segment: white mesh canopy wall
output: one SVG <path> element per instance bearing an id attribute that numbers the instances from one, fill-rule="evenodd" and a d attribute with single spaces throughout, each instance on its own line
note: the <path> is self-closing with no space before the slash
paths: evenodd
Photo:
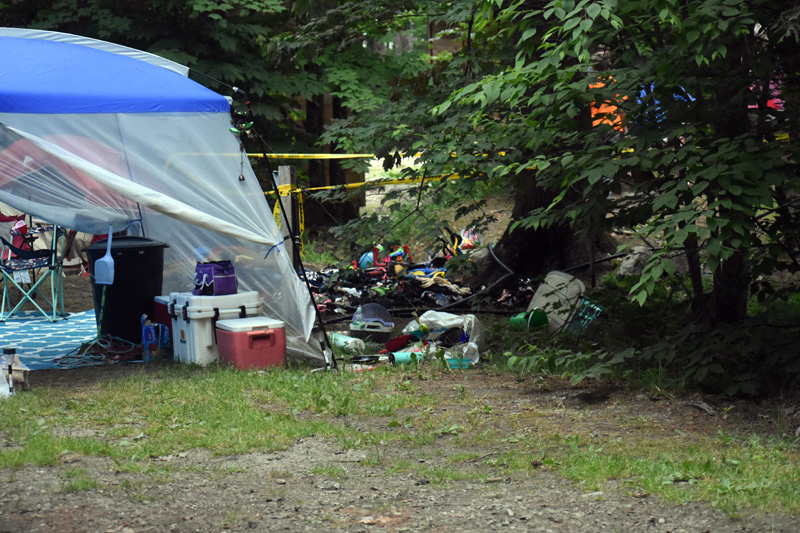
<path id="1" fill-rule="evenodd" d="M 315 317 L 310 295 L 294 270 L 262 190 L 235 133 L 232 132 L 229 100 L 186 78 L 163 59 L 107 43 L 36 30 L 0 29 L 0 201 L 18 210 L 71 229 L 94 234 L 106 234 L 109 226 L 166 243 L 163 293 L 190 290 L 196 260 L 235 259 L 241 289 L 259 291 L 268 314 L 286 322 L 290 356 L 321 359 L 319 348 L 308 343 Z"/>

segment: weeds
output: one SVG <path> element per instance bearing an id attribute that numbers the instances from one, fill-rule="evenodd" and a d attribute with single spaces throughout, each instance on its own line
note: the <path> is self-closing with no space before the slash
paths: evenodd
<path id="1" fill-rule="evenodd" d="M 341 481 L 348 477 L 347 472 L 342 466 L 331 464 L 326 464 L 311 468 L 311 474 L 320 475 L 334 480 Z"/>
<path id="2" fill-rule="evenodd" d="M 475 373 L 457 378 L 430 362 L 421 380 L 399 370 L 369 373 L 311 374 L 301 368 L 262 372 L 239 372 L 221 367 L 200 368 L 161 366 L 147 375 L 130 376 L 87 388 L 39 388 L 0 403 L 5 448 L 0 453 L 0 467 L 14 470 L 25 465 L 60 465 L 65 455 L 109 457 L 118 471 L 151 478 L 155 483 L 169 482 L 175 472 L 166 465 L 155 466 L 152 457 L 178 456 L 198 447 L 219 455 L 266 452 L 288 448 L 301 436 L 325 439 L 341 447 L 367 450 L 361 464 L 391 475 L 410 473 L 433 484 L 445 486 L 460 480 L 523 479 L 541 469 L 552 469 L 592 490 L 602 490 L 611 479 L 628 491 L 657 495 L 672 502 L 708 501 L 733 516 L 747 509 L 800 512 L 800 453 L 791 441 L 722 432 L 709 436 L 692 435 L 687 431 L 665 432 L 657 420 L 644 414 L 627 422 L 618 421 L 598 435 L 584 428 L 584 420 L 591 420 L 592 410 L 541 410 L 476 394 Z M 93 490 L 99 483 L 80 468 L 64 470 L 62 491 Z M 312 473 L 334 479 L 347 479 L 348 471 L 334 462 L 308 465 Z M 142 484 L 132 483 L 122 487 L 131 499 L 147 500 Z M 240 475 L 238 468 L 206 472 L 207 477 Z M 668 376 L 657 374 L 648 379 L 660 387 Z M 275 471 L 270 476 L 289 480 L 294 473 Z M 728 409 L 721 416 L 732 416 Z"/>
<path id="3" fill-rule="evenodd" d="M 569 377 L 574 384 L 586 379 L 611 378 L 630 380 L 634 386 L 646 388 L 656 397 L 667 397 L 681 390 L 700 388 L 729 395 L 751 395 L 776 392 L 776 384 L 792 387 L 800 381 L 800 368 L 796 356 L 800 346 L 800 296 L 784 300 L 774 309 L 758 304 L 750 307 L 760 313 L 744 323 L 730 326 L 708 324 L 692 316 L 686 298 L 666 282 L 658 284 L 643 306 L 629 300 L 628 291 L 633 280 L 605 276 L 601 288 L 591 293 L 591 299 L 601 302 L 605 310 L 598 320 L 600 324 L 583 337 L 564 335 L 549 337 L 542 331 L 519 331 L 506 324 L 494 324 L 493 334 L 508 340 L 513 349 L 505 349 L 503 354 L 510 369 L 523 373 L 538 373 Z"/>
<path id="4" fill-rule="evenodd" d="M 61 492 L 67 493 L 72 492 L 85 491 L 93 489 L 97 487 L 100 483 L 95 479 L 90 477 L 89 473 L 82 469 L 68 469 L 63 475 L 67 480 L 61 487 Z"/>

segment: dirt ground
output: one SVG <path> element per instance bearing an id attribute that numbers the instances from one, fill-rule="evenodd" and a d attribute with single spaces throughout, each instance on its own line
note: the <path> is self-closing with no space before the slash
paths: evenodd
<path id="1" fill-rule="evenodd" d="M 92 296 L 91 282 L 89 276 L 80 275 L 79 271 L 71 269 L 65 271 L 64 284 L 64 302 L 66 312 L 80 312 L 89 310 L 94 308 L 93 295 Z"/>
<path id="2" fill-rule="evenodd" d="M 162 478 L 120 470 L 111 459 L 65 454 L 57 466 L 0 470 L 0 532 L 291 531 L 405 531 L 477 532 L 494 530 L 560 532 L 633 531 L 676 532 L 797 532 L 797 516 L 757 514 L 733 520 L 705 503 L 670 505 L 646 494 L 631 494 L 613 480 L 602 487 L 586 487 L 567 481 L 545 466 L 526 474 L 438 484 L 426 477 L 393 471 L 383 464 L 422 463 L 431 469 L 452 467 L 456 454 L 474 454 L 478 459 L 457 461 L 468 472 L 484 460 L 512 448 L 511 440 L 502 448 L 457 446 L 453 436 L 443 435 L 430 445 L 409 444 L 345 450 L 319 438 L 302 439 L 283 452 L 214 457 L 203 449 L 149 459 L 150 466 L 170 465 L 174 469 Z M 534 426 L 513 427 L 511 421 L 521 413 L 534 413 L 558 424 L 562 435 L 577 433 L 630 436 L 638 431 L 681 432 L 689 436 L 714 434 L 721 429 L 732 435 L 753 431 L 770 434 L 776 430 L 767 405 L 750 402 L 733 403 L 710 397 L 659 398 L 609 385 L 573 388 L 558 380 L 524 379 L 479 368 L 419 383 L 420 391 L 448 398 L 465 393 L 491 407 L 492 423 L 512 435 L 540 429 Z M 156 365 L 112 365 L 82 369 L 34 371 L 31 380 L 34 387 L 68 387 L 81 391 L 128 373 L 155 375 Z M 94 489 L 62 493 L 66 472 L 79 469 L 100 482 Z M 389 419 L 350 417 L 337 422 L 357 429 L 387 431 Z M 333 477 L 318 474 L 320 467 L 335 467 L 345 475 Z M 474 401 L 452 407 L 442 409 L 474 409 Z M 699 401 L 717 410 L 714 415 L 697 407 Z M 645 427 L 629 423 L 636 419 L 649 421 Z"/>
<path id="3" fill-rule="evenodd" d="M 430 469 L 451 468 L 456 455 L 471 454 L 479 459 L 456 461 L 460 468 L 468 472 L 496 454 L 513 449 L 512 439 L 501 448 L 456 446 L 454 436 L 443 435 L 430 445 L 409 444 L 345 450 L 320 438 L 301 439 L 282 452 L 215 457 L 202 449 L 147 460 L 154 469 L 169 464 L 172 472 L 161 478 L 122 470 L 111 459 L 65 454 L 57 466 L 0 470 L 0 532 L 62 532 L 375 531 L 480 532 L 494 530 L 545 532 L 649 531 L 658 532 L 797 532 L 798 517 L 778 514 L 750 514 L 734 520 L 704 502 L 673 506 L 646 494 L 631 493 L 614 480 L 599 489 L 566 480 L 544 465 L 530 473 L 440 484 L 416 474 L 399 473 L 384 465 L 420 462 Z M 737 402 L 695 394 L 677 398 L 659 398 L 607 384 L 586 384 L 576 389 L 561 381 L 522 378 L 478 368 L 419 383 L 420 392 L 450 398 L 459 390 L 491 407 L 492 423 L 511 436 L 540 428 L 514 426 L 512 420 L 521 413 L 535 413 L 560 427 L 560 434 L 635 435 L 638 430 L 697 435 L 761 433 L 776 434 L 775 405 L 764 402 Z M 154 365 L 115 365 L 66 370 L 38 370 L 29 377 L 33 388 L 67 387 L 88 392 L 100 383 L 132 372 L 155 376 Z M 69 312 L 92 308 L 89 279 L 70 272 L 65 280 L 65 301 Z M 99 482 L 94 489 L 63 493 L 66 473 L 78 469 Z M 366 431 L 390 429 L 388 419 L 350 417 L 337 422 Z M 473 401 L 444 408 L 464 411 L 452 415 L 461 416 L 476 406 Z M 318 473 L 321 467 L 334 467 L 345 475 L 333 477 Z M 0 442 L 0 450 L 11 451 L 9 442 Z M 630 424 L 634 420 L 647 420 L 647 425 Z"/>
<path id="4" fill-rule="evenodd" d="M 66 312 L 70 313 L 86 311 L 94 308 L 90 277 L 81 275 L 79 268 L 68 268 L 64 270 L 63 284 L 64 300 L 64 307 Z M 12 287 L 11 292 L 11 300 L 15 305 L 19 298 L 19 291 Z M 32 310 L 36 308 L 29 302 L 26 302 L 21 309 L 26 310 Z M 43 290 L 47 295 L 49 290 L 49 281 L 45 281 Z"/>

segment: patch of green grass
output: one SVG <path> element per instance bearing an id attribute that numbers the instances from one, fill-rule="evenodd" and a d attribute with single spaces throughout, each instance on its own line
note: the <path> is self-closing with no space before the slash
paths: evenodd
<path id="1" fill-rule="evenodd" d="M 421 376 L 410 377 L 402 372 L 338 373 L 310 373 L 303 367 L 263 372 L 240 372 L 218 366 L 204 368 L 165 365 L 146 375 L 130 376 L 87 386 L 38 388 L 0 403 L 5 446 L 0 453 L 0 468 L 14 469 L 26 465 L 58 465 L 62 454 L 110 457 L 118 471 L 150 476 L 157 483 L 170 481 L 179 467 L 165 458 L 200 448 L 219 455 L 285 450 L 300 438 L 315 436 L 348 448 L 368 450 L 364 465 L 382 469 L 388 476 L 411 472 L 436 484 L 534 474 L 540 468 L 555 470 L 589 490 L 604 490 L 611 479 L 626 491 L 651 494 L 674 502 L 707 501 L 733 516 L 745 509 L 800 513 L 800 450 L 787 440 L 721 434 L 711 437 L 662 432 L 658 420 L 644 416 L 620 420 L 618 430 L 601 437 L 576 428 L 590 411 L 574 412 L 573 434 L 562 435 L 566 414 L 554 417 L 549 409 L 509 409 L 502 402 L 476 397 L 476 388 L 443 370 L 424 368 Z M 65 471 L 63 491 L 90 490 L 98 483 L 77 469 Z M 313 472 L 339 480 L 348 473 L 336 463 L 317 466 Z M 147 499 L 141 485 L 123 487 L 131 499 Z M 448 379 L 437 395 L 426 391 L 438 379 Z M 292 472 L 273 472 L 270 476 L 290 479 Z M 391 448 L 404 455 L 384 455 Z"/>
<path id="2" fill-rule="evenodd" d="M 394 475 L 402 473 L 413 472 L 416 468 L 415 464 L 409 460 L 405 459 L 399 459 L 393 464 L 389 466 L 386 470 L 389 475 Z"/>
<path id="3" fill-rule="evenodd" d="M 340 263 L 340 257 L 321 242 L 309 241 L 304 243 L 302 257 L 304 262 L 327 266 L 336 265 Z"/>
<path id="4" fill-rule="evenodd" d="M 361 461 L 362 465 L 371 467 L 375 467 L 381 464 L 382 460 L 382 457 L 379 451 L 373 450 L 368 454 L 366 458 Z"/>
<path id="5" fill-rule="evenodd" d="M 787 321 L 796 323 L 800 316 L 800 293 L 785 295 L 785 298 L 772 298 L 761 301 L 754 299 L 748 300 L 748 316 L 757 316 L 780 323 L 783 323 Z"/>
<path id="6" fill-rule="evenodd" d="M 160 379 L 139 375 L 102 383 L 90 390 L 81 388 L 37 389 L 0 404 L 0 415 L 4 420 L 4 433 L 14 446 L 0 453 L 0 468 L 14 468 L 24 464 L 53 465 L 61 452 L 70 451 L 89 456 L 109 456 L 123 463 L 153 456 L 160 457 L 200 447 L 221 455 L 285 449 L 299 438 L 313 435 L 338 439 L 354 447 L 375 442 L 376 436 L 337 424 L 334 418 L 379 413 L 389 416 L 399 408 L 425 405 L 431 398 L 408 393 L 382 394 L 382 387 L 392 378 L 390 374 L 363 376 L 350 373 L 310 373 L 303 368 L 261 372 L 240 372 L 219 366 L 204 368 L 166 365 L 159 369 Z M 74 434 L 98 433 L 96 438 L 61 436 L 72 434 L 59 428 L 75 428 Z"/>
<path id="7" fill-rule="evenodd" d="M 63 473 L 63 477 L 68 480 L 61 486 L 61 492 L 66 493 L 84 491 L 94 489 L 100 484 L 96 479 L 90 477 L 86 470 L 78 468 L 72 468 L 74 469 L 69 469 Z"/>
<path id="8" fill-rule="evenodd" d="M 340 481 L 345 479 L 348 477 L 347 470 L 340 465 L 332 464 L 317 465 L 311 469 L 311 473 L 314 474 L 323 476 Z"/>
<path id="9" fill-rule="evenodd" d="M 589 490 L 598 490 L 604 488 L 608 480 L 616 480 L 632 492 L 642 492 L 656 495 L 664 500 L 679 503 L 694 501 L 707 501 L 734 517 L 740 509 L 753 508 L 764 511 L 800 512 L 800 469 L 797 464 L 800 456 L 796 447 L 758 437 L 752 437 L 738 442 L 723 435 L 715 439 L 703 438 L 686 443 L 677 438 L 664 438 L 656 441 L 616 438 L 602 442 L 577 435 L 553 439 L 548 451 L 548 463 L 555 465 L 567 477 L 576 481 Z"/>
<path id="10" fill-rule="evenodd" d="M 243 519 L 244 516 L 242 512 L 238 510 L 229 510 L 226 514 L 223 519 L 222 525 L 223 529 L 232 529 L 236 528 Z"/>
<path id="11" fill-rule="evenodd" d="M 133 502 L 140 503 L 153 502 L 153 497 L 147 495 L 145 491 L 145 487 L 143 482 L 139 481 L 134 482 L 126 479 L 121 482 L 120 486 L 125 492 L 128 499 Z"/>

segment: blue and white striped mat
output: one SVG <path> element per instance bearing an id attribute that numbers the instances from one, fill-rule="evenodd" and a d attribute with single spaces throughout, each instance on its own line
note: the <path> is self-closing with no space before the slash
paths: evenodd
<path id="1" fill-rule="evenodd" d="M 36 311 L 22 311 L 4 323 L 0 323 L 0 348 L 15 348 L 21 362 L 33 370 L 59 367 L 55 360 L 70 354 L 74 354 L 83 343 L 93 340 L 97 335 L 97 326 L 94 309 L 83 312 L 70 314 L 65 318 L 51 323 Z"/>

